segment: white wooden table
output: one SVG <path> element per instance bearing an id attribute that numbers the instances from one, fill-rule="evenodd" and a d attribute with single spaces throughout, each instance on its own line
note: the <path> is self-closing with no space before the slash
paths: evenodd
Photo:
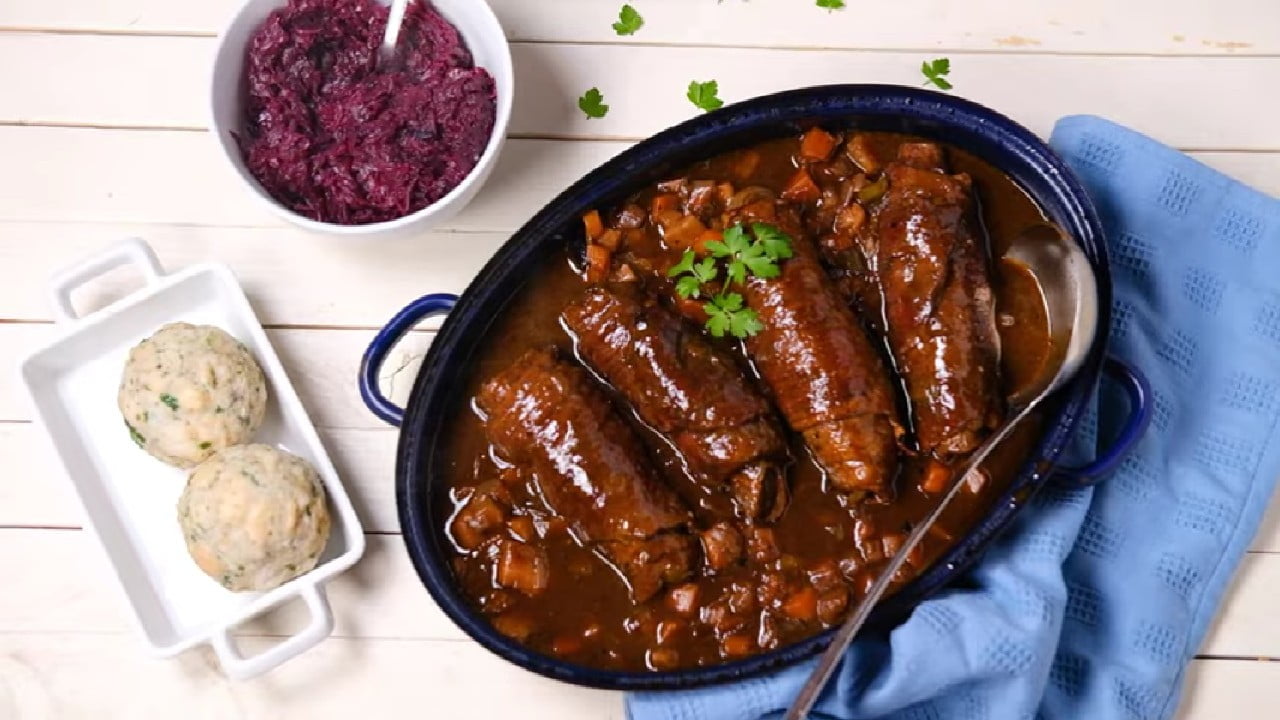
<path id="1" fill-rule="evenodd" d="M 205 130 L 206 75 L 214 34 L 237 0 L 0 0 L 0 365 L 7 369 L 0 396 L 0 718 L 343 718 L 412 712 L 422 717 L 622 718 L 620 695 L 557 684 L 506 665 L 472 643 L 443 616 L 417 581 L 400 546 L 392 486 L 395 431 L 378 423 L 360 404 L 354 383 L 358 359 L 374 330 L 407 301 L 428 291 L 458 291 L 511 231 L 571 180 L 633 142 L 696 112 L 683 96 L 689 80 L 717 79 L 726 102 L 798 85 L 834 82 L 920 82 L 921 60 L 949 56 L 957 93 L 1002 110 L 1044 136 L 1064 113 L 1099 113 L 1146 132 L 1273 194 L 1280 194 L 1280 4 L 1273 0 L 1061 0 L 1030 2 L 999 0 L 851 0 L 844 12 L 829 13 L 808 0 L 632 0 L 648 22 L 634 38 L 617 38 L 610 27 L 621 3 L 610 0 L 491 0 L 513 42 L 518 82 L 511 140 L 481 198 L 447 227 L 411 241 L 379 244 L 310 237 L 283 226 L 255 205 L 220 164 Z M 170 270 L 210 258 L 229 263 L 241 278 L 352 491 L 370 534 L 367 558 L 330 588 L 338 624 L 333 639 L 261 680 L 235 685 L 222 678 L 210 654 L 199 650 L 169 662 L 147 658 L 109 584 L 105 565 L 83 533 L 70 491 L 29 422 L 31 414 L 12 379 L 17 358 L 51 330 L 43 283 L 54 269 L 132 233 L 148 239 Z M 1280 702 L 1280 644 L 1280 514 L 1272 510 L 1192 667 L 1182 711 L 1186 718 L 1263 717 Z M 286 610 L 249 628 L 247 644 L 266 643 L 300 623 L 299 613 Z M 122 274 L 103 280 L 78 299 L 84 309 L 100 306 L 136 282 Z M 576 97 L 596 85 L 613 109 L 604 120 L 586 120 L 576 107 Z M 399 352 L 408 367 L 389 380 L 403 389 L 431 332 L 414 333 Z"/>

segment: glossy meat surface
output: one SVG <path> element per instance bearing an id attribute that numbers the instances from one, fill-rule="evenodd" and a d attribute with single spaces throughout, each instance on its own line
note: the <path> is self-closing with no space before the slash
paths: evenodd
<path id="1" fill-rule="evenodd" d="M 999 391 L 999 341 L 995 321 L 994 299 L 985 251 L 967 223 L 971 186 L 969 176 L 945 174 L 941 148 L 931 143 L 906 143 L 899 148 L 898 159 L 885 168 L 890 187 L 877 216 L 877 269 L 881 284 L 890 346 L 909 395 L 917 438 L 922 451 L 943 458 L 973 451 L 990 428 L 998 423 L 1001 410 Z"/>
<path id="2" fill-rule="evenodd" d="M 786 507 L 787 492 L 785 471 L 788 455 L 783 432 L 769 404 L 731 357 L 714 347 L 697 328 L 658 305 L 656 301 L 593 287 L 562 313 L 562 320 L 575 338 L 578 355 L 619 392 L 646 424 L 662 434 L 677 448 L 692 474 L 714 492 L 729 491 L 744 519 L 775 520 Z"/>
<path id="3" fill-rule="evenodd" d="M 797 227 L 784 227 L 792 237 L 793 257 L 782 263 L 780 277 L 769 279 L 749 277 L 744 289 L 745 303 L 758 314 L 765 329 L 745 342 L 749 355 L 772 390 L 777 404 L 792 428 L 800 433 L 836 488 L 846 492 L 867 491 L 883 497 L 891 494 L 896 465 L 896 414 L 889 374 L 869 338 L 819 265 L 815 250 Z"/>
<path id="4" fill-rule="evenodd" d="M 486 435 L 504 460 L 533 471 L 539 493 L 550 511 L 567 520 L 579 540 L 592 544 L 613 562 L 629 583 L 634 601 L 641 602 L 656 593 L 664 584 L 685 578 L 694 564 L 692 539 L 685 532 L 691 516 L 675 493 L 657 478 L 637 437 L 584 370 L 558 357 L 552 349 L 532 349 L 521 356 L 507 369 L 485 384 L 475 400 L 486 417 Z"/>

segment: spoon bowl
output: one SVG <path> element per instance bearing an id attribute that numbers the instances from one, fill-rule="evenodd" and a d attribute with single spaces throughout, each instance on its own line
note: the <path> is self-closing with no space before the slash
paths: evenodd
<path id="1" fill-rule="evenodd" d="M 1045 308 L 1051 347 L 1050 355 L 1039 376 L 1019 389 L 1009 400 L 1012 407 L 1022 407 L 1040 395 L 1057 388 L 1076 373 L 1087 357 L 1097 331 L 1098 319 L 1097 281 L 1087 258 L 1077 245 L 1057 226 L 1048 222 L 1031 225 L 1014 239 L 1001 261 L 1020 264 L 1036 279 Z"/>

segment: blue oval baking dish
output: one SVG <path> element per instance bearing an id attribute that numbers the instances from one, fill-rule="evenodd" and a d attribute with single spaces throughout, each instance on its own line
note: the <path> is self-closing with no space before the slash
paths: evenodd
<path id="1" fill-rule="evenodd" d="M 918 89 L 883 85 L 834 85 L 788 91 L 739 103 L 682 123 L 634 146 L 582 178 L 541 210 L 500 248 L 461 296 L 430 294 L 410 304 L 380 331 L 363 358 L 360 379 L 362 397 L 375 415 L 401 428 L 396 467 L 396 496 L 406 549 L 423 584 L 451 619 L 480 644 L 511 662 L 546 676 L 584 686 L 629 690 L 682 688 L 733 680 L 773 669 L 817 653 L 829 643 L 830 631 L 766 653 L 717 666 L 662 672 L 623 672 L 590 668 L 537 653 L 498 633 L 469 603 L 455 584 L 449 561 L 452 546 L 444 535 L 441 520 L 451 508 L 443 472 L 445 433 L 471 363 L 492 321 L 527 280 L 528 270 L 552 254 L 583 243 L 580 215 L 591 208 L 605 206 L 692 163 L 731 149 L 800 131 L 812 125 L 905 133 L 941 141 L 972 153 L 1007 174 L 1082 246 L 1098 278 L 1099 329 L 1087 362 L 1047 410 L 1040 443 L 1009 488 L 971 532 L 922 575 L 878 607 L 867 629 L 882 629 L 904 618 L 920 601 L 959 577 L 1042 486 L 1049 482 L 1093 483 L 1112 469 L 1143 432 L 1149 413 L 1145 383 L 1137 372 L 1106 356 L 1105 342 L 1110 328 L 1111 280 L 1101 224 L 1091 201 L 1065 164 L 1033 133 L 995 111 L 956 97 Z M 1115 376 L 1129 392 L 1131 416 L 1112 447 L 1087 468 L 1064 470 L 1055 466 L 1104 372 Z M 424 317 L 448 312 L 446 319 L 419 371 L 407 407 L 402 410 L 383 397 L 377 386 L 378 369 L 399 337 Z"/>

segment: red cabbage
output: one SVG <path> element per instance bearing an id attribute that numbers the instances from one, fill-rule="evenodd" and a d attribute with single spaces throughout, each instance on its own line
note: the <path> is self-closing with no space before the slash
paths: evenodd
<path id="1" fill-rule="evenodd" d="M 495 82 L 486 70 L 477 67 L 459 32 L 427 1 L 417 0 L 409 5 L 394 61 L 378 68 L 378 53 L 389 10 L 375 0 L 289 0 L 287 5 L 273 12 L 251 39 L 247 54 L 246 86 L 247 100 L 244 132 L 238 137 L 249 171 L 274 198 L 297 213 L 316 220 L 341 224 L 363 224 L 397 219 L 432 204 L 457 186 L 476 165 L 494 130 L 496 107 Z"/>

